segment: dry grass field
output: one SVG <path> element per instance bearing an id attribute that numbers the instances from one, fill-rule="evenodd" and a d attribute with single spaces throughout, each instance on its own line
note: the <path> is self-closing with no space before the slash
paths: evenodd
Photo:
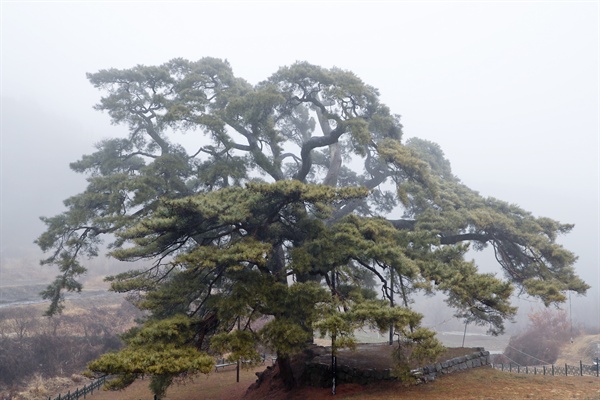
<path id="1" fill-rule="evenodd" d="M 229 369 L 205 376 L 199 376 L 191 382 L 180 385 L 174 385 L 167 393 L 166 400 L 234 400 L 241 399 L 256 400 L 260 399 L 271 400 L 318 400 L 335 398 L 344 399 L 386 400 L 391 399 L 446 400 L 454 399 L 471 400 L 515 400 L 519 399 L 552 400 L 578 399 L 585 400 L 600 399 L 600 379 L 592 377 L 555 377 L 511 374 L 486 367 L 444 376 L 431 383 L 414 386 L 406 386 L 400 383 L 392 382 L 363 386 L 352 384 L 338 386 L 336 397 L 332 396 L 330 389 L 303 388 L 290 392 L 276 391 L 245 396 L 247 387 L 255 381 L 254 372 L 263 369 L 241 371 L 240 383 L 236 383 L 236 374 L 234 366 Z M 90 397 L 93 400 L 152 400 L 152 394 L 148 389 L 146 381 L 138 381 L 124 391 L 116 392 L 99 392 Z"/>
<path id="2" fill-rule="evenodd" d="M 167 392 L 166 400 L 180 400 L 203 399 L 209 400 L 226 399 L 241 399 L 250 385 L 255 382 L 256 377 L 255 373 L 264 370 L 264 366 L 249 370 L 243 369 L 240 372 L 240 382 L 236 383 L 236 371 L 235 366 L 230 366 L 208 375 L 199 375 L 192 380 L 182 384 L 174 384 Z M 96 393 L 88 399 L 95 400 L 150 400 L 154 398 L 148 387 L 148 381 L 142 380 L 138 380 L 126 389 L 122 391 L 115 392 L 103 391 Z"/>

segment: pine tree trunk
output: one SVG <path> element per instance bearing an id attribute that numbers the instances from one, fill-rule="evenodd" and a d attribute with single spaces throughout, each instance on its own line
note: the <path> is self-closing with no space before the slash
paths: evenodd
<path id="1" fill-rule="evenodd" d="M 291 361 L 289 356 L 282 356 L 278 355 L 277 360 L 277 364 L 279 368 L 279 372 L 281 380 L 282 380 L 286 390 L 290 390 L 296 386 L 296 383 L 291 365 Z"/>

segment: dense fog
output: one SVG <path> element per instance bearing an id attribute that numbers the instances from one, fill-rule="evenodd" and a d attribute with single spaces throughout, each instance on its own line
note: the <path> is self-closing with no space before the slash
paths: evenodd
<path id="1" fill-rule="evenodd" d="M 355 72 L 364 82 L 379 88 L 383 102 L 402 117 L 405 138 L 415 136 L 439 143 L 458 177 L 475 191 L 519 205 L 535 214 L 575 224 L 574 230 L 559 241 L 579 256 L 575 269 L 592 287 L 587 297 L 573 297 L 571 305 L 576 322 L 600 327 L 599 288 L 599 80 L 598 5 L 590 2 L 557 3 L 545 2 L 507 3 L 321 2 L 317 3 L 229 2 L 120 3 L 104 2 L 14 2 L 2 4 L 1 178 L 1 269 L 9 259 L 42 257 L 33 241 L 45 229 L 38 217 L 55 215 L 63 210 L 62 201 L 85 188 L 85 178 L 70 171 L 68 164 L 93 151 L 93 144 L 104 138 L 123 135 L 126 128 L 110 125 L 109 117 L 91 109 L 102 95 L 85 79 L 85 73 L 111 68 L 129 68 L 137 64 L 156 65 L 178 56 L 192 60 L 207 56 L 227 58 L 236 74 L 254 84 L 266 78 L 280 67 L 301 60 L 326 67 L 335 66 Z M 501 271 L 489 252 L 473 254 L 483 271 Z M 541 305 L 526 298 L 517 302 L 524 314 Z M 0 290 L 9 283 L 0 275 Z"/>

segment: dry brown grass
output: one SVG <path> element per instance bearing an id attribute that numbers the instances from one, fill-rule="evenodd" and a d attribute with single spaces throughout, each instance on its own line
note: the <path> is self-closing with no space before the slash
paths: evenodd
<path id="1" fill-rule="evenodd" d="M 467 400 L 516 400 L 520 399 L 553 400 L 578 399 L 585 400 L 600 399 L 600 379 L 593 377 L 559 377 L 524 375 L 518 375 L 486 368 L 478 368 L 471 370 L 444 376 L 431 383 L 414 386 L 408 386 L 395 382 L 389 382 L 364 386 L 352 384 L 338 386 L 335 398 L 342 399 L 386 400 L 397 399 L 440 400 L 462 399 Z M 235 382 L 235 367 L 205 376 L 200 376 L 184 385 L 174 385 L 167 393 L 166 400 L 230 400 L 243 399 L 247 388 L 256 378 L 254 373 L 262 368 L 242 371 L 240 383 Z M 102 391 L 93 395 L 92 400 L 151 400 L 152 395 L 148 388 L 148 381 L 137 381 L 124 391 L 116 392 Z M 275 391 L 267 395 L 261 394 L 261 399 L 278 400 L 323 400 L 332 398 L 331 389 L 301 388 L 291 392 Z"/>
<path id="2" fill-rule="evenodd" d="M 73 379 L 62 377 L 56 377 L 49 379 L 45 379 L 39 374 L 35 374 L 28 382 L 24 390 L 18 393 L 17 398 L 19 400 L 45 400 L 49 397 L 64 391 L 65 393 L 73 383 Z"/>
<path id="3" fill-rule="evenodd" d="M 527 399 L 545 400 L 584 399 L 600 399 L 600 379 L 592 377 L 560 377 L 521 375 L 513 374 L 486 368 L 478 368 L 468 371 L 460 372 L 442 377 L 432 383 L 413 387 L 403 387 L 396 383 L 369 388 L 342 398 L 378 400 L 391 399 L 448 400 L 448 399 L 481 400 L 504 400 Z"/>
<path id="4" fill-rule="evenodd" d="M 198 399 L 207 400 L 226 400 L 241 399 L 248 388 L 256 379 L 255 373 L 264 370 L 265 366 L 261 366 L 256 368 L 247 370 L 243 368 L 240 372 L 240 382 L 236 383 L 236 371 L 235 366 L 230 366 L 208 375 L 198 375 L 192 380 L 184 384 L 175 384 L 168 389 L 165 400 L 194 400 Z M 102 391 L 90 398 L 92 400 L 150 400 L 154 397 L 148 387 L 149 380 L 138 380 L 126 389 L 121 391 L 114 392 L 110 391 Z"/>

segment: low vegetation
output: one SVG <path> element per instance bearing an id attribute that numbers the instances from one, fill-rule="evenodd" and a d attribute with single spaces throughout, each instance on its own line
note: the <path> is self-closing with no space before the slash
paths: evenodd
<path id="1" fill-rule="evenodd" d="M 562 347 L 569 343 L 578 332 L 572 328 L 566 312 L 561 310 L 543 309 L 529 315 L 529 324 L 526 330 L 519 334 L 512 336 L 504 353 L 507 362 L 512 362 L 524 366 L 547 364 L 554 364 L 557 360 Z M 579 363 L 579 359 L 575 362 Z"/>
<path id="2" fill-rule="evenodd" d="M 59 316 L 49 317 L 44 316 L 44 305 L 32 305 L 8 307 L 0 309 L 0 394 L 8 398 L 19 392 L 40 395 L 44 392 L 57 389 L 73 383 L 73 378 L 83 379 L 77 375 L 85 371 L 88 362 L 109 351 L 119 349 L 122 345 L 119 335 L 131 328 L 136 317 L 140 316 L 139 310 L 122 300 L 115 304 L 100 304 L 96 307 L 85 303 L 84 308 L 74 303 L 69 303 L 64 313 Z M 24 393 L 20 398 L 29 398 Z"/>

